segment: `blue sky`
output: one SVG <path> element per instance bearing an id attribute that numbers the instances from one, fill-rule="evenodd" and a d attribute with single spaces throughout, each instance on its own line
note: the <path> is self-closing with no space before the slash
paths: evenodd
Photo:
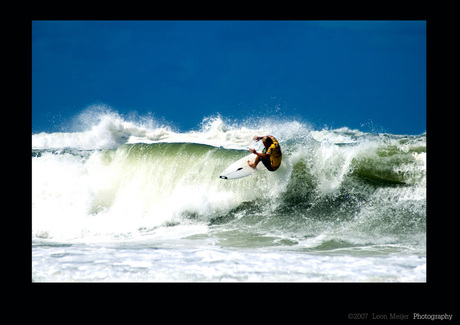
<path id="1" fill-rule="evenodd" d="M 353 129 L 404 134 L 419 134 L 426 131 L 426 21 L 32 21 L 32 133 L 66 131 L 64 125 L 91 104 L 105 104 L 121 114 L 136 113 L 141 116 L 150 114 L 184 131 L 198 128 L 203 118 L 219 114 L 230 119 L 244 120 L 249 117 L 270 115 L 274 118 L 297 119 L 311 123 L 319 129 L 324 127 L 335 128 L 346 126 Z"/>

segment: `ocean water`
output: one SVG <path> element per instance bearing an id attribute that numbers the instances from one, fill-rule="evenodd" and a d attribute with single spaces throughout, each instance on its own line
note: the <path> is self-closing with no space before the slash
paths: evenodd
<path id="1" fill-rule="evenodd" d="M 42 133 L 32 134 L 32 280 L 36 282 L 68 281 L 185 282 L 193 281 L 212 282 L 228 281 L 271 282 L 426 282 L 426 135 L 402 135 L 366 132 L 346 128 L 316 130 L 308 124 L 292 120 L 230 121 L 220 116 L 206 118 L 195 131 L 179 132 L 148 119 L 131 120 L 111 111 L 89 110 L 77 117 L 80 130 L 71 132 Z M 229 165 L 249 153 L 248 148 L 261 145 L 252 141 L 252 136 L 272 134 L 279 140 L 283 153 L 283 164 L 276 173 L 263 170 L 243 179 L 222 181 L 218 175 Z"/>

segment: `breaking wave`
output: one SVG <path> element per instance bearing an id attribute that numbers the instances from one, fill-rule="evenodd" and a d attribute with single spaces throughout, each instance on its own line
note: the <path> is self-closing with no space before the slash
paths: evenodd
<path id="1" fill-rule="evenodd" d="M 424 247 L 426 228 L 426 134 L 418 135 L 373 134 L 347 128 L 315 130 L 306 123 L 290 120 L 229 121 L 220 116 L 205 118 L 198 130 L 181 132 L 147 119 L 129 120 L 109 110 L 89 110 L 77 118 L 81 130 L 64 133 L 41 133 L 32 135 L 32 237 L 66 240 L 101 238 L 108 240 L 150 235 L 158 228 L 194 224 L 207 226 L 209 231 L 232 231 L 237 229 L 246 233 L 245 239 L 253 244 L 263 237 L 276 238 L 278 244 L 320 247 L 394 243 Z M 277 172 L 260 171 L 249 177 L 237 180 L 220 180 L 219 175 L 229 165 L 247 154 L 253 135 L 275 134 L 283 150 L 283 163 Z"/>

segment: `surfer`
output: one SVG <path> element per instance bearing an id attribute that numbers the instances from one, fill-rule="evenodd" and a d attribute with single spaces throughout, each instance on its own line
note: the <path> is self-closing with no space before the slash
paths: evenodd
<path id="1" fill-rule="evenodd" d="M 256 168 L 260 160 L 269 171 L 276 171 L 279 167 L 281 163 L 282 158 L 282 154 L 280 146 L 276 138 L 270 135 L 260 137 L 256 135 L 253 139 L 256 141 L 262 140 L 265 148 L 263 149 L 262 153 L 258 153 L 255 149 L 249 149 L 252 153 L 257 155 L 256 159 L 253 164 L 248 160 L 248 165 L 253 168 Z"/>

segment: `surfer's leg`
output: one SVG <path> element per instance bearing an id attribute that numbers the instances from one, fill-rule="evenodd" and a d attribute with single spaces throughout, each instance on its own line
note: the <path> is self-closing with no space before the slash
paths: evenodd
<path id="1" fill-rule="evenodd" d="M 270 158 L 268 157 L 266 158 L 261 160 L 264 165 L 267 169 L 267 170 L 271 171 L 275 171 L 277 169 L 274 169 L 271 165 Z"/>

